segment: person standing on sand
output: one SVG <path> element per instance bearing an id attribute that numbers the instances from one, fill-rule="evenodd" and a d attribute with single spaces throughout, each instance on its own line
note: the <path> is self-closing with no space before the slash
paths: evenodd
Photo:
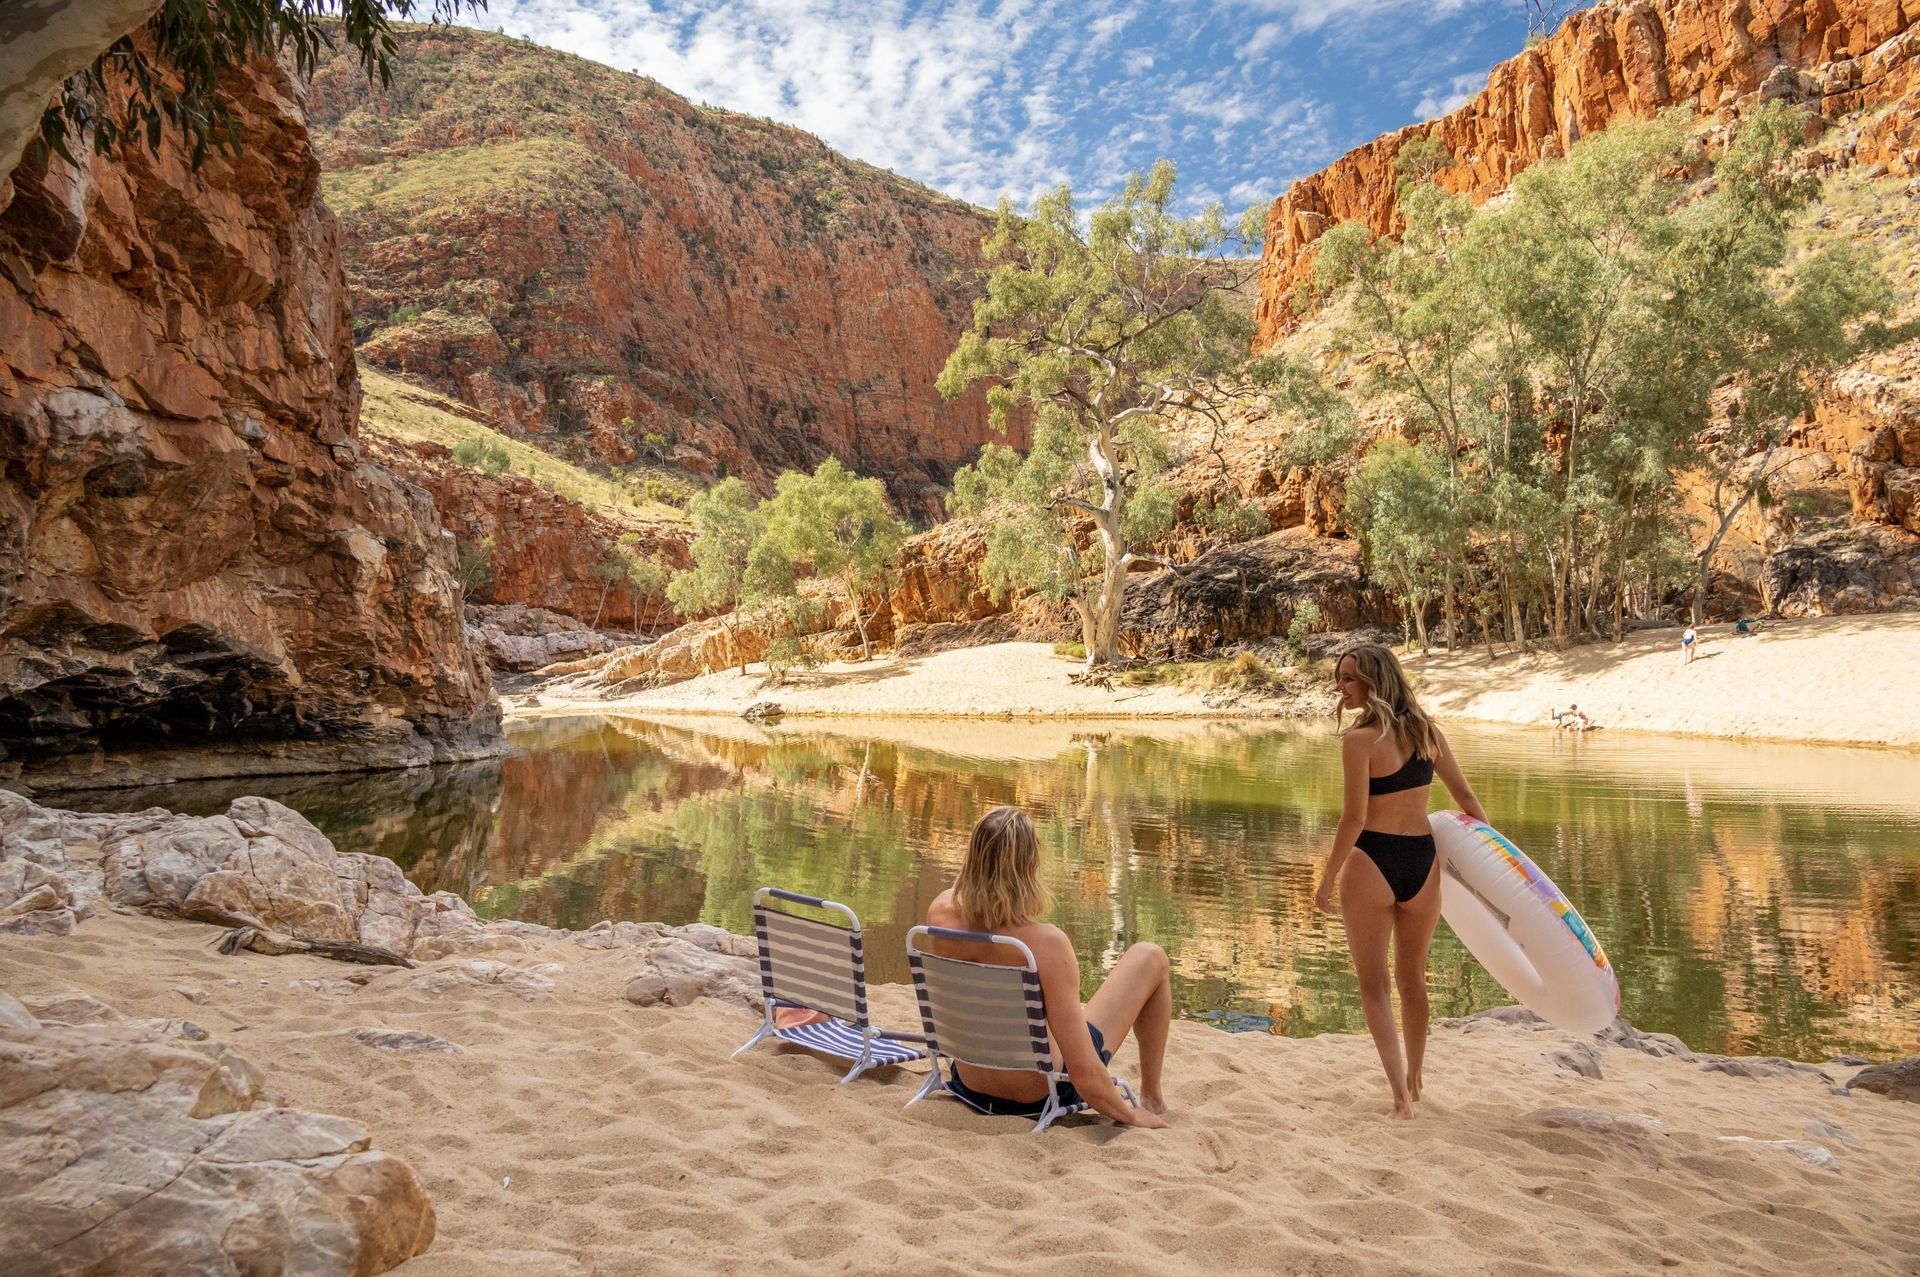
<path id="1" fill-rule="evenodd" d="M 954 886 L 934 899 L 925 916 L 929 926 L 1007 935 L 1022 940 L 1035 955 L 1053 1054 L 1071 1078 L 1059 1098 L 1067 1104 L 1083 1098 L 1092 1108 L 1124 1125 L 1165 1128 L 1162 1072 L 1172 1012 L 1168 958 L 1158 944 L 1132 944 L 1093 996 L 1082 1006 L 1079 966 L 1070 940 L 1059 928 L 1039 920 L 1051 901 L 1039 878 L 1039 846 L 1032 820 L 1021 809 L 1004 805 L 987 812 L 976 825 Z M 1037 1072 L 981 1069 L 959 1062 L 954 1088 L 969 1105 L 990 1115 L 1037 1116 L 1044 1107 L 1049 1080 Z M 1114 1084 L 1106 1066 L 1131 1029 L 1139 1045 L 1142 1107 L 1131 1105 Z M 994 965 L 1018 965 L 1019 959 L 1008 946 L 934 938 L 934 949 L 940 955 Z"/>
<path id="2" fill-rule="evenodd" d="M 1344 803 L 1331 854 L 1315 896 L 1316 907 L 1332 914 L 1335 888 L 1360 988 L 1365 1018 L 1392 1090 L 1394 1119 L 1411 1119 L 1420 1094 L 1429 1022 L 1427 955 L 1440 912 L 1440 880 L 1435 843 L 1427 817 L 1430 784 L 1437 773 L 1462 811 L 1480 822 L 1487 819 L 1440 729 L 1420 707 L 1394 653 L 1380 644 L 1361 644 L 1342 655 L 1336 664 L 1337 714 L 1354 709 L 1360 716 L 1342 735 Z M 1396 984 L 1401 998 L 1401 1032 L 1397 1035 L 1391 999 Z"/>
<path id="3" fill-rule="evenodd" d="M 1695 656 L 1698 635 L 1693 627 L 1689 626 L 1683 632 L 1681 639 L 1683 650 L 1683 664 L 1692 662 Z"/>

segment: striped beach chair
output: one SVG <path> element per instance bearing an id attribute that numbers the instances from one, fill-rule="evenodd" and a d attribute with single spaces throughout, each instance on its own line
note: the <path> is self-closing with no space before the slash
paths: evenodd
<path id="1" fill-rule="evenodd" d="M 870 1068 L 924 1058 L 925 1051 L 905 1043 L 918 1041 L 918 1035 L 894 1035 L 873 1027 L 868 1018 L 864 957 L 860 925 L 855 913 L 844 904 L 764 886 L 753 895 L 753 914 L 766 1019 L 759 1031 L 732 1054 L 736 1056 L 771 1037 L 854 1063 L 841 1082 L 849 1082 Z M 784 1006 L 816 1011 L 833 1018 L 819 1022 L 783 1028 L 775 1027 L 775 1011 Z M 845 926 L 768 906 L 769 899 L 802 905 L 845 916 Z"/>
<path id="2" fill-rule="evenodd" d="M 956 1062 L 989 1069 L 1039 1071 L 1049 1078 L 1048 1094 L 1032 1133 L 1043 1131 L 1054 1121 L 1089 1107 L 1084 1100 L 1062 1104 L 1058 1090 L 1070 1078 L 1053 1060 L 1040 981 L 1033 953 L 1024 942 L 1009 936 L 920 925 L 910 930 L 905 941 L 932 1068 L 927 1081 L 907 1105 L 944 1092 L 976 1109 L 980 1108 L 951 1087 Z M 935 954 L 925 943 L 929 937 L 1010 946 L 1025 958 L 1022 967 L 987 964 Z M 1135 1093 L 1117 1076 L 1112 1080 L 1131 1103 Z"/>

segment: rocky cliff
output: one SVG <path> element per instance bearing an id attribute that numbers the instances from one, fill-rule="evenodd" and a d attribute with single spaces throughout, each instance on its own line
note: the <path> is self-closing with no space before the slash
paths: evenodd
<path id="1" fill-rule="evenodd" d="M 619 467 L 662 465 L 698 479 L 736 473 L 764 492 L 780 469 L 810 468 L 829 455 L 885 480 L 899 508 L 917 518 L 937 516 L 941 487 L 989 435 L 981 396 L 945 403 L 932 383 L 971 312 L 957 271 L 978 262 L 983 212 L 842 156 L 794 128 L 691 104 L 651 81 L 517 40 L 478 31 L 412 28 L 401 34 L 393 88 L 375 94 L 348 56 L 317 73 L 311 99 L 330 201 L 342 219 L 361 358 L 461 398 L 564 456 Z"/>
<path id="2" fill-rule="evenodd" d="M 1623 118 L 1647 118 L 1670 106 L 1691 103 L 1704 113 L 1732 116 L 1747 102 L 1780 97 L 1806 102 L 1828 117 L 1907 101 L 1866 126 L 1853 159 L 1904 174 L 1920 164 L 1920 98 L 1920 10 L 1907 0 L 1605 0 L 1569 16 L 1551 38 L 1492 69 L 1486 89 L 1449 115 L 1377 138 L 1291 186 L 1269 209 L 1258 299 L 1259 345 L 1270 344 L 1295 324 L 1295 294 L 1311 280 L 1312 244 L 1329 226 L 1359 218 L 1378 233 L 1393 233 L 1400 226 L 1392 162 L 1412 138 L 1438 138 L 1456 162 L 1435 176 L 1442 187 L 1483 200 L 1507 189 L 1515 175 L 1539 159 L 1563 154 L 1572 143 Z"/>
<path id="3" fill-rule="evenodd" d="M 498 715 L 487 674 L 467 646 L 454 574 L 454 549 L 427 495 L 366 460 L 357 437 L 359 396 L 335 221 L 323 203 L 298 89 L 278 67 L 260 65 L 232 82 L 247 147 L 192 171 L 172 143 L 70 166 L 22 165 L 0 219 L 0 778 L 33 783 L 115 784 L 153 776 L 362 768 L 475 756 L 499 747 Z"/>

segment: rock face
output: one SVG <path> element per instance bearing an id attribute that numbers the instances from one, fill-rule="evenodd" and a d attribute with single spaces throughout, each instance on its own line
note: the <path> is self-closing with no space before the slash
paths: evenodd
<path id="1" fill-rule="evenodd" d="M 983 396 L 943 402 L 932 383 L 971 312 L 956 270 L 978 263 L 985 213 L 835 153 L 797 129 L 693 105 L 650 81 L 516 40 L 473 30 L 404 29 L 391 92 L 369 91 L 357 63 L 345 54 L 315 75 L 312 100 L 330 201 L 342 218 L 363 358 L 449 393 L 576 459 L 664 465 L 696 478 L 736 473 L 764 492 L 780 469 L 810 469 L 828 455 L 885 480 L 899 509 L 918 518 L 938 515 L 941 484 L 989 438 Z"/>
<path id="2" fill-rule="evenodd" d="M 0 1016 L 0 1253 L 19 1277 L 64 1277 L 69 1274 L 275 1272 L 291 1276 L 381 1273 L 428 1249 L 435 1232 L 434 1210 L 408 1164 L 371 1148 L 367 1130 L 349 1119 L 279 1108 L 256 1108 L 262 1081 L 254 1066 L 189 1023 L 148 1021 L 86 1026 L 40 1023 L 29 1015 Z"/>
<path id="3" fill-rule="evenodd" d="M 1128 655 L 1183 659 L 1226 643 L 1286 633 L 1299 607 L 1310 602 L 1319 608 L 1324 629 L 1346 630 L 1386 621 L 1393 613 L 1384 592 L 1367 587 L 1356 542 L 1317 536 L 1299 527 L 1207 551 L 1175 572 L 1163 572 L 1128 588 L 1121 649 Z"/>
<path id="4" fill-rule="evenodd" d="M 467 605 L 469 627 L 492 669 L 512 673 L 530 672 L 558 662 L 608 651 L 629 641 L 625 636 L 615 636 L 586 628 L 570 617 L 518 604 L 498 605 Z"/>
<path id="5" fill-rule="evenodd" d="M 1260 283 L 1258 344 L 1265 347 L 1293 326 L 1293 296 L 1311 278 L 1312 244 L 1328 227 L 1357 217 L 1379 234 L 1399 229 L 1393 162 L 1403 145 L 1417 137 L 1437 138 L 1457 162 L 1436 176 L 1442 186 L 1479 200 L 1506 190 L 1515 175 L 1539 159 L 1563 154 L 1575 141 L 1623 118 L 1647 118 L 1670 106 L 1693 101 L 1702 112 L 1727 116 L 1749 102 L 1785 97 L 1809 103 L 1828 116 L 1894 102 L 1920 87 L 1920 39 L 1912 30 L 1916 13 L 1896 0 L 1605 0 L 1569 15 L 1551 38 L 1492 69 L 1486 90 L 1444 117 L 1377 138 L 1291 186 L 1269 209 Z M 1920 159 L 1912 132 L 1920 101 L 1909 101 L 1862 136 L 1868 159 L 1908 173 Z"/>
<path id="6" fill-rule="evenodd" d="M 467 645 L 453 576 L 454 550 L 427 497 L 364 458 L 356 437 L 359 395 L 334 220 L 319 199 L 319 174 L 295 87 L 275 65 L 259 65 L 233 82 L 247 149 L 190 171 L 176 146 L 16 171 L 0 219 L 0 708 L 0 780 L 105 785 L 178 775 L 364 768 L 478 756 L 499 749 L 498 713 L 486 672 Z"/>
<path id="7" fill-rule="evenodd" d="M 427 491 L 444 525 L 468 545 L 491 545 L 484 587 L 474 592 L 489 603 L 514 604 L 564 614 L 584 624 L 631 630 L 676 625 L 681 620 L 663 596 L 616 587 L 606 590 L 596 572 L 606 549 L 626 533 L 638 536 L 635 553 L 656 555 L 675 568 L 689 565 L 690 526 L 683 522 L 617 519 L 588 509 L 525 476 L 510 474 L 495 477 L 452 462 L 448 448 L 423 441 L 403 448 L 381 440 L 371 454 L 394 473 Z"/>

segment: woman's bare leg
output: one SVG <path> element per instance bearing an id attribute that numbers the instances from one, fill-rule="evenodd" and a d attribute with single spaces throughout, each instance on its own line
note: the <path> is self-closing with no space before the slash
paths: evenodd
<path id="1" fill-rule="evenodd" d="M 1348 944 L 1358 978 L 1365 1018 L 1394 1096 L 1394 1118 L 1409 1119 L 1413 1114 L 1400 1038 L 1396 1030 L 1392 1004 L 1392 981 L 1389 970 L 1389 945 L 1393 937 L 1396 911 L 1392 893 L 1377 867 L 1362 851 L 1351 852 L 1341 874 L 1339 895 Z"/>
<path id="2" fill-rule="evenodd" d="M 1085 1019 L 1098 1026 L 1109 1050 L 1117 1051 L 1130 1030 L 1134 1032 L 1139 1048 L 1142 1104 L 1155 1113 L 1165 1112 L 1162 1086 L 1164 1059 L 1172 1011 L 1169 961 L 1162 947 L 1145 941 L 1129 947 L 1085 1006 Z"/>
<path id="3" fill-rule="evenodd" d="M 1393 957 L 1394 975 L 1400 998 L 1400 1018 L 1405 1047 L 1407 1091 L 1412 1100 L 1419 1100 L 1422 1089 L 1422 1071 L 1430 1019 L 1427 983 L 1427 957 L 1440 912 L 1440 868 L 1437 860 L 1426 884 L 1412 900 L 1396 905 L 1393 912 Z"/>

